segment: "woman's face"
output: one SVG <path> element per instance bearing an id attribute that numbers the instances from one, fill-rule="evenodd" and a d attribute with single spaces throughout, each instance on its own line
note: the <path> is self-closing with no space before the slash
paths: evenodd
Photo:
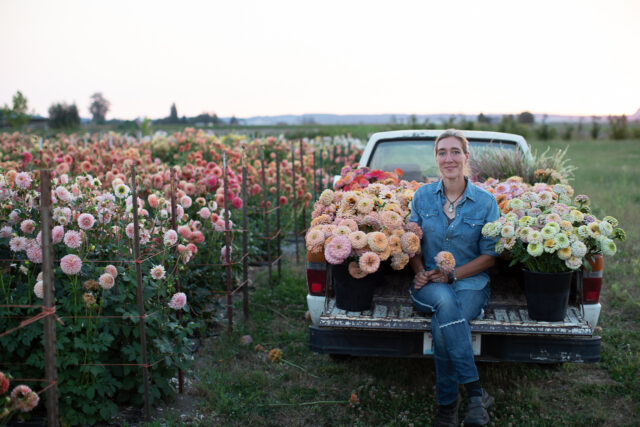
<path id="1" fill-rule="evenodd" d="M 464 176 L 464 169 L 469 157 L 468 153 L 464 153 L 461 141 L 454 137 L 448 137 L 439 141 L 436 156 L 436 161 L 439 168 L 440 172 L 444 178 L 453 179 Z"/>

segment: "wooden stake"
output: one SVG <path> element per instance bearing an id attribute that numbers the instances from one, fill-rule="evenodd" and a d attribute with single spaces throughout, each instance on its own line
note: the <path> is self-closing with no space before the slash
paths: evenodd
<path id="1" fill-rule="evenodd" d="M 248 202 L 249 204 L 247 185 L 246 152 L 243 150 L 242 177 L 242 190 L 243 206 L 242 210 L 243 218 L 243 282 L 243 313 L 245 322 L 249 319 L 249 307 L 248 284 L 248 261 L 249 263 L 248 254 Z"/>
<path id="2" fill-rule="evenodd" d="M 134 243 L 133 241 L 136 271 L 137 289 L 137 301 L 140 320 L 139 318 L 140 332 L 141 352 L 144 388 L 144 402 L 145 420 L 150 420 L 149 382 L 146 339 L 144 297 L 142 279 L 142 275 L 140 258 L 138 204 L 136 184 L 136 172 L 135 167 L 133 164 L 131 167 L 132 193 L 133 223 L 134 223 Z"/>
<path id="3" fill-rule="evenodd" d="M 224 198 L 223 204 L 225 216 L 224 220 L 225 222 L 225 244 L 224 259 L 226 276 L 227 296 L 228 333 L 231 334 L 233 330 L 233 311 L 232 300 L 231 277 L 231 249 L 229 220 L 228 185 L 227 167 L 226 156 L 226 152 L 223 152 L 223 180 Z"/>
<path id="4" fill-rule="evenodd" d="M 172 228 L 177 234 L 177 204 L 176 197 L 175 168 L 171 168 L 171 193 L 170 197 L 171 209 L 171 222 Z M 184 373 L 182 369 L 178 370 L 179 393 L 183 393 L 184 389 Z M 174 280 L 176 284 L 176 289 L 179 293 L 181 290 L 179 278 L 179 271 L 176 267 L 174 270 Z M 182 323 L 182 310 L 178 310 L 178 321 L 181 326 Z M 173 249 L 173 251 L 176 256 L 176 260 L 179 257 L 178 248 L 176 244 Z"/>
<path id="5" fill-rule="evenodd" d="M 43 286 L 43 305 L 50 309 L 55 308 L 53 262 L 52 225 L 51 210 L 51 170 L 40 170 L 41 186 L 40 190 L 41 196 L 41 218 L 42 258 Z M 54 384 L 46 391 L 47 407 L 47 425 L 52 426 L 59 426 L 58 403 L 57 370 L 55 321 L 53 314 L 44 318 L 44 330 L 45 376 L 49 384 Z"/>
<path id="6" fill-rule="evenodd" d="M 266 183 L 265 167 L 265 163 L 264 148 L 262 148 L 261 155 L 261 173 L 263 188 L 264 219 L 265 223 L 265 239 L 267 247 L 268 278 L 268 282 L 270 289 L 273 289 L 272 276 L 272 269 L 271 244 L 271 240 L 269 224 L 268 209 L 268 191 Z"/>

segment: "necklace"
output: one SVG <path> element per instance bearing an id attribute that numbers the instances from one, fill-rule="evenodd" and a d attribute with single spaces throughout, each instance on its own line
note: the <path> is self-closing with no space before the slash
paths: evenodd
<path id="1" fill-rule="evenodd" d="M 449 206 L 447 210 L 449 213 L 453 213 L 454 209 L 454 204 L 461 198 L 464 193 L 464 190 L 452 203 L 452 201 L 448 199 L 448 197 L 445 192 L 445 197 L 448 202 L 449 202 Z"/>

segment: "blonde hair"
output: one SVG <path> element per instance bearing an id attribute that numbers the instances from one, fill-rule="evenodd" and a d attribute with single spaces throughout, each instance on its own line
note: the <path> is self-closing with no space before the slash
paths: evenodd
<path id="1" fill-rule="evenodd" d="M 434 145 L 434 155 L 437 156 L 438 145 L 440 141 L 446 138 L 453 137 L 460 141 L 463 152 L 468 155 L 469 153 L 469 143 L 462 131 L 453 128 L 443 131 L 436 139 Z M 467 160 L 463 170 L 464 175 L 468 177 L 471 175 L 471 170 L 469 165 L 469 161 Z"/>

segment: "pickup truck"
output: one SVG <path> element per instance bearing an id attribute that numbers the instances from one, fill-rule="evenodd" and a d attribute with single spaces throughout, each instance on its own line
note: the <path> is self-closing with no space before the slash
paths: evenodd
<path id="1" fill-rule="evenodd" d="M 312 323 L 309 329 L 309 346 L 312 351 L 338 357 L 343 355 L 389 357 L 432 357 L 433 351 L 430 330 L 430 317 L 414 309 L 408 292 L 413 276 L 410 266 L 400 271 L 382 267 L 381 281 L 376 285 L 372 309 L 360 312 L 347 312 L 336 307 L 332 284 L 332 266 L 316 255 L 308 253 L 307 262 L 308 307 Z M 590 363 L 600 361 L 601 337 L 593 335 L 601 308 L 599 301 L 588 305 L 582 301 L 582 274 L 574 274 L 569 305 L 565 319 L 558 322 L 531 321 L 528 314 L 520 269 L 508 267 L 506 261 L 498 259 L 496 265 L 490 269 L 491 297 L 482 317 L 470 322 L 476 360 L 545 363 L 560 363 L 567 362 Z M 404 173 L 403 179 L 421 181 L 439 175 L 432 148 L 435 140 L 442 130 L 380 132 L 370 136 L 359 165 L 391 172 L 399 167 Z M 475 150 L 515 149 L 523 156 L 531 158 L 529 146 L 522 136 L 496 132 L 464 131 L 470 145 L 471 157 Z"/>

